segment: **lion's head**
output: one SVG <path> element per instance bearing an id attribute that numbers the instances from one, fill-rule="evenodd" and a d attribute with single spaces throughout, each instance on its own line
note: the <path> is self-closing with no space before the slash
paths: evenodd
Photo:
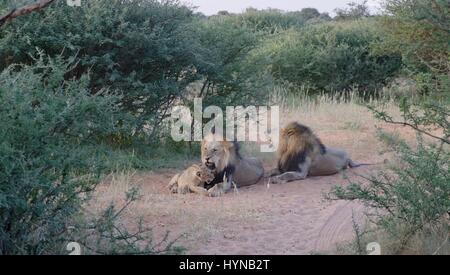
<path id="1" fill-rule="evenodd" d="M 201 190 L 197 187 L 204 188 L 213 181 L 215 177 L 214 172 L 205 166 L 201 165 L 194 164 L 189 167 L 184 171 L 180 174 L 175 175 L 169 183 L 168 186 L 169 190 L 173 193 L 186 194 L 192 191 Z"/>
<path id="2" fill-rule="evenodd" d="M 320 140 L 309 127 L 296 122 L 291 122 L 280 131 L 280 138 L 277 155 L 278 155 L 278 168 L 280 172 L 295 171 L 298 169 L 298 164 L 304 161 L 306 157 L 311 157 L 312 159 L 318 154 L 324 154 L 326 150 L 325 147 Z"/>
<path id="3" fill-rule="evenodd" d="M 188 172 L 190 176 L 192 182 L 195 186 L 199 186 L 203 187 L 210 183 L 212 181 L 213 181 L 215 176 L 213 171 L 211 170 L 207 167 L 203 165 L 199 165 L 195 164 L 188 168 Z"/>
<path id="4" fill-rule="evenodd" d="M 223 141 L 222 137 L 216 134 L 210 134 L 203 139 L 202 144 L 201 151 L 201 155 L 202 163 L 210 169 L 215 171 L 217 173 L 224 171 L 227 167 L 234 164 L 239 156 L 239 149 L 237 143 L 227 141 Z"/>

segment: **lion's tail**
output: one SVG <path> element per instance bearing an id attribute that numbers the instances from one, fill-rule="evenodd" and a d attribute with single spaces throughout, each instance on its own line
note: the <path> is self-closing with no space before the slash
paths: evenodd
<path id="1" fill-rule="evenodd" d="M 383 162 L 375 163 L 357 163 L 350 159 L 349 158 L 349 162 L 348 164 L 350 168 L 356 168 L 364 166 L 371 166 L 383 164 L 387 164 L 388 162 L 388 161 L 386 158 Z"/>

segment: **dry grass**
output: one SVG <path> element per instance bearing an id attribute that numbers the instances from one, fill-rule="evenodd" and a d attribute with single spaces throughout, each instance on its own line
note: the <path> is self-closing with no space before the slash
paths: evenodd
<path id="1" fill-rule="evenodd" d="M 346 99 L 340 96 L 320 95 L 313 98 L 301 93 L 298 95 L 291 95 L 282 90 L 274 91 L 274 96 L 272 101 L 280 106 L 280 121 L 281 127 L 286 124 L 292 121 L 298 121 L 311 127 L 327 146 L 333 147 L 344 148 L 350 153 L 353 158 L 363 161 L 367 161 L 369 155 L 371 160 L 380 153 L 385 146 L 378 138 L 377 132 L 382 129 L 392 135 L 404 138 L 411 142 L 414 142 L 414 133 L 403 127 L 394 127 L 381 122 L 375 118 L 365 105 L 367 104 L 383 106 L 383 109 L 389 113 L 395 118 L 401 118 L 398 108 L 393 101 L 380 101 L 372 99 L 363 103 L 354 93 L 347 94 Z M 273 155 L 267 154 L 259 154 L 259 148 L 254 145 L 247 145 L 246 151 L 257 155 L 264 160 L 269 161 L 273 159 Z M 381 155 L 375 161 L 383 161 Z"/>
<path id="2" fill-rule="evenodd" d="M 445 225 L 445 221 L 439 226 L 434 228 L 430 228 L 422 233 L 418 234 L 411 238 L 401 251 L 401 255 L 450 255 L 449 229 L 449 225 Z M 328 252 L 323 252 L 323 254 L 330 254 L 351 255 L 360 253 L 365 254 L 367 244 L 376 240 L 380 245 L 382 255 L 396 255 L 400 252 L 397 251 L 400 244 L 400 240 L 388 235 L 387 233 L 381 230 L 368 230 L 368 228 L 372 228 L 374 226 L 366 225 L 367 227 L 362 231 L 358 233 L 359 237 L 355 231 L 355 239 L 350 241 L 337 244 L 336 249 Z M 401 228 L 396 229 L 401 231 Z"/>

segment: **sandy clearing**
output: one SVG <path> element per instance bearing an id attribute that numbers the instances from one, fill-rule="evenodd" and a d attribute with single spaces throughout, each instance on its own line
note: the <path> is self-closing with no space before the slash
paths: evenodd
<path id="1" fill-rule="evenodd" d="M 105 205 L 112 200 L 120 204 L 122 196 L 118 195 L 133 186 L 137 186 L 141 189 L 142 199 L 130 207 L 125 214 L 124 223 L 130 223 L 138 217 L 143 217 L 145 222 L 153 227 L 156 240 L 162 238 L 166 232 L 170 231 L 170 239 L 180 238 L 177 243 L 187 249 L 186 254 L 305 254 L 318 253 L 335 249 L 337 243 L 353 239 L 352 217 L 361 224 L 364 208 L 361 204 L 338 201 L 326 201 L 323 196 L 335 185 L 345 185 L 349 181 L 342 175 L 310 178 L 305 180 L 279 185 L 267 185 L 267 180 L 262 180 L 256 185 L 239 189 L 238 193 L 231 192 L 220 198 L 208 198 L 193 194 L 185 195 L 170 194 L 166 188 L 167 183 L 176 170 L 164 170 L 157 173 L 140 173 L 131 175 L 126 179 L 120 179 L 121 185 L 116 182 L 105 183 L 99 187 L 95 203 Z M 346 171 L 348 179 L 357 179 L 356 173 L 368 174 L 369 167 Z"/>
<path id="2" fill-rule="evenodd" d="M 184 195 L 170 194 L 166 187 L 172 176 L 186 167 L 175 170 L 163 170 L 114 175 L 100 185 L 93 199 L 93 208 L 102 209 L 112 201 L 116 203 L 123 202 L 124 193 L 129 189 L 136 186 L 141 189 L 142 199 L 131 206 L 124 215 L 123 223 L 129 227 L 136 222 L 137 218 L 142 217 L 148 226 L 153 226 L 155 239 L 159 240 L 169 231 L 171 240 L 179 238 L 176 244 L 185 248 L 187 254 L 306 254 L 336 251 L 337 244 L 354 239 L 353 220 L 360 225 L 364 225 L 364 206 L 356 202 L 336 201 L 326 201 L 323 196 L 335 186 L 348 184 L 349 180 L 356 181 L 362 180 L 358 175 L 369 175 L 383 169 L 384 165 L 375 165 L 346 170 L 345 176 L 341 174 L 325 177 L 319 177 L 278 185 L 267 186 L 267 180 L 262 180 L 256 185 L 239 189 L 239 193 L 230 192 L 219 198 L 210 198 L 192 194 Z M 415 136 L 413 131 L 404 127 L 394 126 L 376 122 L 364 107 L 353 105 L 333 105 L 321 107 L 313 113 L 303 112 L 284 115 L 292 120 L 300 118 L 308 122 L 326 145 L 345 149 L 357 162 L 370 163 L 382 163 L 385 159 L 394 160 L 390 154 L 376 136 L 377 128 L 381 127 L 387 131 L 413 142 Z M 254 154 L 264 160 L 266 170 L 270 169 L 274 163 L 274 155 Z M 252 154 L 250 149 L 246 154 Z"/>

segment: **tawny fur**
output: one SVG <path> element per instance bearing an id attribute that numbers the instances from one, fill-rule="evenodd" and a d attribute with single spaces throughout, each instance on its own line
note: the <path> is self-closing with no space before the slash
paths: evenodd
<path id="1" fill-rule="evenodd" d="M 268 175 L 276 177 L 271 178 L 272 183 L 279 183 L 303 179 L 309 176 L 323 176 L 335 174 L 344 169 L 351 167 L 358 167 L 359 165 L 353 162 L 343 150 L 325 147 L 318 137 L 308 127 L 296 122 L 291 122 L 280 131 L 280 137 L 279 146 L 277 154 L 277 167 Z"/>
<path id="2" fill-rule="evenodd" d="M 240 187 L 255 184 L 261 179 L 264 174 L 264 170 L 261 162 L 255 158 L 247 158 L 240 156 L 238 145 L 232 142 L 223 141 L 221 136 L 217 134 L 211 134 L 206 136 L 202 142 L 201 152 L 203 165 L 214 165 L 210 167 L 214 172 L 219 182 L 216 184 L 208 191 L 211 196 L 219 196 L 231 189 L 233 183 L 236 187 Z"/>
<path id="3" fill-rule="evenodd" d="M 200 165 L 192 165 L 185 170 L 181 173 L 175 175 L 170 182 L 168 186 L 169 190 L 173 193 L 185 194 L 190 192 L 205 195 L 209 195 L 204 185 L 210 182 L 214 179 L 214 174 L 211 170 L 204 166 Z"/>
<path id="4" fill-rule="evenodd" d="M 323 145 L 319 138 L 307 127 L 295 122 L 291 122 L 281 130 L 280 135 L 279 145 L 277 153 L 278 159 L 278 167 L 281 172 L 286 172 L 292 170 L 292 166 L 297 166 L 296 159 L 297 156 L 302 153 L 310 157 L 312 161 L 321 153 L 321 148 Z"/>
<path id="5" fill-rule="evenodd" d="M 217 161 L 215 161 L 216 168 L 213 170 L 218 171 L 222 171 L 228 166 L 237 162 L 238 158 L 239 158 L 236 144 L 223 140 L 222 137 L 217 134 L 210 134 L 205 137 L 202 141 L 201 148 L 202 161 L 205 165 L 204 159 L 206 156 L 211 155 L 217 156 Z M 207 147 L 214 142 L 215 148 L 217 151 L 213 152 L 212 149 Z"/>

